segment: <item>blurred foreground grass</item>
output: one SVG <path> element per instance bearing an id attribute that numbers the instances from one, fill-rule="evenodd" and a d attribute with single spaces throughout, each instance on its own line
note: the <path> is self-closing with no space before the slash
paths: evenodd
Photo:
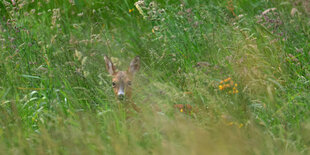
<path id="1" fill-rule="evenodd" d="M 59 0 L 17 1 L 15 5 L 5 0 L 0 3 L 0 24 L 0 93 L 0 154 L 7 154 L 150 154 L 308 154 L 310 145 L 310 65 L 309 61 L 310 55 L 310 1 L 277 1 L 245 0 L 171 1 L 95 0 L 82 1 L 76 0 L 63 1 Z M 112 61 L 121 68 L 127 67 L 131 59 L 138 54 L 142 59 L 141 69 L 134 82 L 134 102 L 143 109 L 141 113 L 127 112 L 114 98 L 109 77 L 105 69 L 103 55 L 111 56 Z M 174 108 L 175 104 L 189 104 L 194 108 L 190 113 Z"/>

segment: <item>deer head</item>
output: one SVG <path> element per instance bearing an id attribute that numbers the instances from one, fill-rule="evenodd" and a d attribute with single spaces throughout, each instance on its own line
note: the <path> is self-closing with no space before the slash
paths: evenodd
<path id="1" fill-rule="evenodd" d="M 106 68 L 109 73 L 112 77 L 112 85 L 114 93 L 119 100 L 123 100 L 126 98 L 130 98 L 131 96 L 132 86 L 131 88 L 133 78 L 134 78 L 135 73 L 139 70 L 140 66 L 140 59 L 138 56 L 134 58 L 131 62 L 129 68 L 128 67 L 127 71 L 117 71 L 116 68 L 110 59 L 106 56 L 104 56 L 105 64 L 106 64 Z"/>

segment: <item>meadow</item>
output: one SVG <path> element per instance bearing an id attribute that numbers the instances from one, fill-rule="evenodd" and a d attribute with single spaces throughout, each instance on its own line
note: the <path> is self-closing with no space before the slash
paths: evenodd
<path id="1" fill-rule="evenodd" d="M 310 0 L 156 0 L 36 0 L 2 0 L 0 6 L 0 154 L 187 154 L 271 154 L 310 154 Z M 105 67 L 104 55 L 108 55 L 119 69 L 126 69 L 133 58 L 138 55 L 141 60 L 141 68 L 132 82 L 133 92 L 132 100 L 142 110 L 138 113 L 117 100 L 113 94 L 111 78 Z M 174 105 L 190 105 L 193 109 L 179 108 Z"/>

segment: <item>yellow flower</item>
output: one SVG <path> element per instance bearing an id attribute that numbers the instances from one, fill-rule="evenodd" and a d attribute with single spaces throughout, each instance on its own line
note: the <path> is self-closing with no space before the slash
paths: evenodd
<path id="1" fill-rule="evenodd" d="M 238 90 L 233 90 L 233 94 L 235 94 L 239 92 Z"/>
<path id="2" fill-rule="evenodd" d="M 129 13 L 133 12 L 135 10 L 133 9 L 129 9 Z"/>
<path id="3" fill-rule="evenodd" d="M 234 122 L 229 122 L 227 125 L 231 126 L 234 125 Z"/>
<path id="4" fill-rule="evenodd" d="M 231 80 L 230 82 L 230 86 L 231 84 L 233 87 L 234 81 Z"/>
<path id="5" fill-rule="evenodd" d="M 219 85 L 219 89 L 222 90 L 223 90 L 223 86 L 221 85 Z"/>
<path id="6" fill-rule="evenodd" d="M 227 82 L 231 80 L 230 76 L 229 78 L 225 79 L 224 82 Z"/>
<path id="7" fill-rule="evenodd" d="M 180 112 L 183 112 L 183 109 L 180 109 Z"/>
<path id="8" fill-rule="evenodd" d="M 241 124 L 239 124 L 239 128 L 242 128 L 244 126 L 241 122 Z"/>
<path id="9" fill-rule="evenodd" d="M 235 85 L 236 88 L 238 86 L 236 82 Z"/>

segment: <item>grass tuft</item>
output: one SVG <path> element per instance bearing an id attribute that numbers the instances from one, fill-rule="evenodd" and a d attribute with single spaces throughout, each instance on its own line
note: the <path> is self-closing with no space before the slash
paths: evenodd
<path id="1" fill-rule="evenodd" d="M 309 1 L 261 1 L 257 0 L 225 1 L 214 0 L 204 1 L 152 1 L 148 0 L 104 1 L 95 0 L 83 1 L 71 0 L 37 1 L 14 0 L 0 2 L 0 104 L 0 154 L 207 154 L 309 154 L 310 106 L 310 82 Z M 111 85 L 111 78 L 105 69 L 103 55 L 109 56 L 117 67 L 125 70 L 133 56 L 141 57 L 141 69 L 133 81 L 133 101 L 142 111 L 136 112 L 115 99 Z"/>

